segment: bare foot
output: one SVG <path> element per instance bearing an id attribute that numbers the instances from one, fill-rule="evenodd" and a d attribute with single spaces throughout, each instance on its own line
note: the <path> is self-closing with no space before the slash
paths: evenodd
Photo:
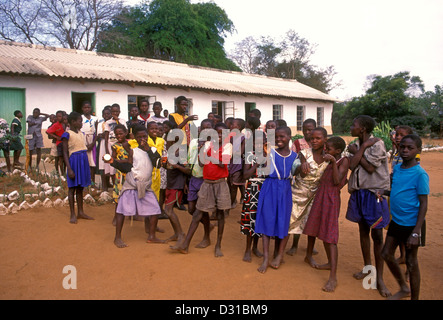
<path id="1" fill-rule="evenodd" d="M 360 272 L 353 274 L 353 276 L 356 280 L 360 280 L 364 279 L 367 275 L 367 273 L 363 273 L 361 270 Z"/>
<path id="2" fill-rule="evenodd" d="M 278 269 L 283 262 L 283 260 L 282 256 L 278 255 L 271 261 L 270 266 L 275 269 Z"/>
<path id="3" fill-rule="evenodd" d="M 121 238 L 117 238 L 119 239 L 115 239 L 114 242 L 114 243 L 117 247 L 118 248 L 123 248 L 128 246 L 129 245 L 125 244 Z"/>
<path id="4" fill-rule="evenodd" d="M 317 268 L 318 266 L 318 265 L 312 257 L 311 258 L 305 257 L 304 261 L 308 264 L 313 268 Z"/>
<path id="5" fill-rule="evenodd" d="M 328 292 L 334 292 L 337 285 L 337 281 L 334 279 L 329 279 L 325 285 L 322 289 L 323 291 Z"/>
<path id="6" fill-rule="evenodd" d="M 389 297 L 388 296 L 388 300 L 399 300 L 410 296 L 410 294 L 411 294 L 409 289 L 407 290 L 403 290 L 403 289 L 393 295 Z"/>
<path id="7" fill-rule="evenodd" d="M 327 264 L 317 265 L 316 269 L 317 268 L 319 270 L 331 270 L 331 267 L 330 263 L 325 263 Z"/>
<path id="8" fill-rule="evenodd" d="M 200 243 L 195 246 L 195 248 L 205 248 L 209 246 L 211 242 L 210 241 L 209 239 L 203 239 Z"/>
<path id="9" fill-rule="evenodd" d="M 249 249 L 247 252 L 246 250 L 244 256 L 242 260 L 246 262 L 251 262 L 252 260 L 251 252 Z"/>
<path id="10" fill-rule="evenodd" d="M 69 223 L 73 224 L 77 224 L 78 222 L 77 217 L 73 216 L 75 217 L 71 217 L 69 221 Z"/>
<path id="11" fill-rule="evenodd" d="M 220 247 L 216 246 L 215 249 L 215 257 L 222 257 L 224 256 L 222 252 Z"/>
<path id="12" fill-rule="evenodd" d="M 78 214 L 77 218 L 79 219 L 94 220 L 95 220 L 94 218 L 87 215 L 83 212 L 82 213 L 78 213 Z"/>
<path id="13" fill-rule="evenodd" d="M 176 245 L 174 246 L 170 246 L 170 249 L 177 252 L 184 254 L 188 254 L 188 248 L 185 248 L 180 245 Z"/>
<path id="14" fill-rule="evenodd" d="M 263 253 L 256 248 L 254 248 L 253 247 L 252 252 L 255 256 L 260 258 L 263 257 Z"/>
<path id="15" fill-rule="evenodd" d="M 291 247 L 290 249 L 286 251 L 286 255 L 287 254 L 291 256 L 293 256 L 297 253 L 297 249 L 299 248 L 296 247 Z"/>
<path id="16" fill-rule="evenodd" d="M 261 264 L 257 270 L 261 273 L 263 273 L 264 274 L 267 270 L 267 266 L 268 268 L 269 263 L 267 259 L 264 259 L 263 263 Z"/>
<path id="17" fill-rule="evenodd" d="M 156 243 L 154 244 L 162 243 L 166 243 L 166 241 L 164 240 L 159 239 L 155 237 L 148 237 L 147 241 L 145 242 L 150 243 Z"/>
<path id="18" fill-rule="evenodd" d="M 379 292 L 379 293 L 381 296 L 386 298 L 391 296 L 392 294 L 390 292 L 387 288 L 383 281 L 378 280 L 377 283 L 377 289 Z"/>

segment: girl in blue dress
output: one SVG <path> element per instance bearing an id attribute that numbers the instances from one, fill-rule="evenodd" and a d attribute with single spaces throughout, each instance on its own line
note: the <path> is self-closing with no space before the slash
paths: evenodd
<path id="1" fill-rule="evenodd" d="M 258 269 L 259 272 L 264 273 L 266 272 L 268 265 L 276 269 L 280 266 L 288 239 L 288 231 L 292 208 L 292 201 L 291 184 L 292 176 L 291 171 L 293 164 L 297 157 L 296 153 L 290 150 L 289 146 L 289 142 L 291 138 L 291 130 L 287 127 L 278 127 L 275 132 L 276 149 L 272 149 L 270 153 L 270 170 L 269 175 L 263 183 L 258 202 L 255 232 L 263 235 L 263 262 Z M 277 254 L 274 253 L 274 259 L 269 264 L 269 245 L 271 237 L 275 237 L 276 242 Z"/>
<path id="2" fill-rule="evenodd" d="M 91 184 L 91 176 L 84 135 L 81 130 L 83 124 L 81 114 L 75 112 L 69 113 L 68 120 L 70 129 L 63 133 L 61 137 L 63 145 L 63 156 L 67 171 L 68 197 L 71 215 L 70 216 L 70 223 L 76 224 L 78 218 L 92 220 L 94 219 L 85 214 L 83 210 L 83 189 Z M 74 202 L 74 196 L 76 196 L 78 211 L 78 216 L 75 215 Z"/>

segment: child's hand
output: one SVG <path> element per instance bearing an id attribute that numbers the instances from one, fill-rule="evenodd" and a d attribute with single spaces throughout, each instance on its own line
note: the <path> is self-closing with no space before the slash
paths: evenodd
<path id="1" fill-rule="evenodd" d="M 380 202 L 384 200 L 383 195 L 384 195 L 384 191 L 383 189 L 379 189 L 377 190 L 376 190 L 375 194 L 377 198 L 377 202 Z"/>
<path id="2" fill-rule="evenodd" d="M 412 234 L 408 237 L 406 244 L 406 247 L 409 249 L 415 246 L 419 246 L 420 244 L 421 238 L 420 234 L 418 237 L 413 237 Z"/>
<path id="3" fill-rule="evenodd" d="M 73 170 L 70 168 L 67 170 L 68 177 L 71 179 L 74 179 L 75 178 L 75 174 Z"/>
<path id="4" fill-rule="evenodd" d="M 329 154 L 325 154 L 323 158 L 324 158 L 324 161 L 329 161 L 331 163 L 336 163 L 336 161 L 335 157 Z"/>
<path id="5" fill-rule="evenodd" d="M 351 143 L 348 147 L 348 152 L 354 155 L 355 154 L 356 154 L 358 150 L 358 146 L 354 143 L 352 145 Z"/>
<path id="6" fill-rule="evenodd" d="M 301 164 L 301 172 L 306 175 L 307 174 L 311 173 L 310 172 L 310 165 L 306 162 L 305 162 Z"/>
<path id="7" fill-rule="evenodd" d="M 382 139 L 378 138 L 374 137 L 375 138 L 371 138 L 367 140 L 367 141 L 363 143 L 362 147 L 367 148 L 372 146 L 377 142 L 381 140 Z"/>

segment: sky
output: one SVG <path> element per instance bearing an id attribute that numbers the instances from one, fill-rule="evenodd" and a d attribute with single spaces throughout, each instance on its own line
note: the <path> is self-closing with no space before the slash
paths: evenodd
<path id="1" fill-rule="evenodd" d="M 236 31 L 225 38 L 225 49 L 228 53 L 234 49 L 236 43 L 250 36 L 256 37 L 269 36 L 278 40 L 284 36 L 287 31 L 292 29 L 312 44 L 317 45 L 315 53 L 311 57 L 311 63 L 323 68 L 333 65 L 337 73 L 335 80 L 342 83 L 341 87 L 330 92 L 331 96 L 343 100 L 363 95 L 368 76 L 375 74 L 383 76 L 391 75 L 403 71 L 409 71 L 411 75 L 420 77 L 424 83 L 426 91 L 433 91 L 435 85 L 443 86 L 443 0 L 373 0 L 369 1 L 355 0 L 213 0 L 219 7 L 223 8 L 234 24 Z M 136 0 L 126 0 L 131 4 L 140 2 Z M 191 0 L 192 3 L 209 1 Z"/>

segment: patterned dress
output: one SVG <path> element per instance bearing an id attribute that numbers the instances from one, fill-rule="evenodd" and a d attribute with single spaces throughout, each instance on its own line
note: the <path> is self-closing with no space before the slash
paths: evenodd
<path id="1" fill-rule="evenodd" d="M 332 165 L 328 165 L 322 177 L 311 208 L 308 220 L 303 231 L 303 233 L 309 236 L 313 236 L 327 243 L 338 244 L 339 226 L 338 220 L 340 211 L 340 190 L 347 184 L 347 175 L 344 176 L 338 185 L 335 185 L 333 181 L 333 169 Z M 339 168 L 342 163 L 344 158 L 337 161 L 337 167 Z"/>
<path id="2" fill-rule="evenodd" d="M 312 148 L 301 150 L 301 153 L 305 158 L 310 167 L 310 173 L 303 178 L 298 174 L 295 178 L 292 188 L 292 200 L 293 204 L 289 230 L 289 234 L 301 234 L 308 219 L 314 197 L 318 187 L 320 179 L 322 175 L 329 163 L 330 162 L 322 162 L 321 164 L 317 164 L 313 157 Z"/>
<path id="3" fill-rule="evenodd" d="M 116 170 L 115 177 L 115 182 L 113 188 L 113 195 L 114 203 L 118 204 L 118 201 L 120 194 L 125 178 L 126 174 L 121 172 L 120 170 Z M 125 149 L 121 143 L 117 142 L 118 143 L 113 144 L 112 149 L 115 150 L 116 154 L 116 159 L 119 160 L 124 160 L 128 159 L 129 155 L 129 154 L 126 149 Z"/>
<path id="4" fill-rule="evenodd" d="M 255 224 L 258 202 L 260 192 L 263 183 L 266 177 L 265 168 L 266 164 L 259 164 L 257 167 L 256 173 L 248 179 L 244 195 L 241 216 L 241 233 L 245 235 L 261 237 L 261 234 L 257 234 L 255 231 Z M 248 163 L 255 164 L 257 160 L 253 152 L 249 152 L 246 157 Z"/>

